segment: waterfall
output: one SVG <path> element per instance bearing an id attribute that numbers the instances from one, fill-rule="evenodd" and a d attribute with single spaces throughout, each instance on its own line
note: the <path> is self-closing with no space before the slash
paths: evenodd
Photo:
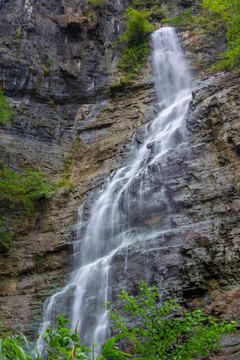
<path id="1" fill-rule="evenodd" d="M 165 191 L 166 180 L 161 166 L 165 155 L 171 153 L 171 149 L 182 146 L 186 141 L 184 120 L 191 100 L 191 93 L 188 69 L 176 35 L 173 28 L 165 27 L 154 32 L 152 36 L 153 48 L 153 69 L 160 111 L 155 120 L 144 128 L 145 139 L 141 145 L 136 146 L 136 155 L 132 163 L 116 171 L 108 180 L 103 190 L 91 208 L 89 220 L 85 225 L 83 218 L 85 203 L 80 207 L 78 213 L 79 222 L 75 247 L 75 269 L 72 274 L 69 284 L 60 292 L 52 296 L 46 303 L 44 313 L 44 322 L 40 331 L 43 331 L 54 317 L 68 308 L 71 315 L 71 325 L 74 329 L 79 319 L 79 331 L 82 344 L 88 345 L 94 342 L 100 344 L 107 338 L 108 324 L 107 311 L 102 302 L 108 300 L 111 290 L 109 286 L 109 279 L 114 258 L 124 250 L 125 256 L 125 271 L 128 265 L 128 259 L 127 250 L 129 246 L 144 238 L 148 231 L 148 238 L 154 237 L 160 231 L 169 226 L 168 221 L 147 226 L 142 220 L 147 214 L 161 211 L 168 215 L 171 211 Z M 155 195 L 157 190 L 159 194 L 157 201 Z M 144 274 L 144 269 L 139 270 Z"/>

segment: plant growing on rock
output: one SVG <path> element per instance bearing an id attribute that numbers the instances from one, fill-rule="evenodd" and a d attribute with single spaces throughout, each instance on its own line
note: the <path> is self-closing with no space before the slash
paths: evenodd
<path id="1" fill-rule="evenodd" d="M 130 77 L 135 78 L 138 76 L 140 70 L 144 65 L 145 60 L 150 51 L 148 36 L 155 29 L 154 25 L 150 24 L 147 19 L 148 13 L 146 10 L 137 11 L 137 9 L 129 8 L 126 13 L 127 18 L 126 23 L 127 28 L 124 34 L 119 36 L 120 41 L 124 46 L 124 52 L 118 65 L 120 69 L 126 72 Z"/>
<path id="2" fill-rule="evenodd" d="M 201 4 L 203 8 L 209 10 L 210 14 L 214 14 L 222 21 L 226 28 L 226 33 L 228 41 L 227 43 L 228 49 L 225 53 L 222 54 L 223 58 L 218 64 L 218 69 L 229 68 L 239 68 L 240 64 L 240 0 L 202 0 Z"/>
<path id="3" fill-rule="evenodd" d="M 107 1 L 105 0 L 87 0 L 87 2 L 94 6 L 103 6 L 103 4 Z"/>
<path id="4" fill-rule="evenodd" d="M 124 302 L 124 306 L 118 311 L 114 310 L 109 312 L 110 318 L 113 322 L 113 326 L 119 335 L 119 338 L 125 338 L 132 344 L 134 353 L 138 354 L 138 359 L 147 359 L 190 360 L 195 358 L 199 355 L 203 357 L 209 355 L 214 347 L 219 346 L 219 342 L 221 334 L 233 331 L 236 325 L 235 322 L 228 323 L 207 315 L 201 310 L 196 310 L 191 313 L 185 311 L 172 300 L 168 302 L 159 303 L 161 296 L 157 291 L 156 287 L 148 287 L 146 283 L 141 281 L 139 288 L 139 293 L 136 297 L 128 295 L 124 290 L 119 296 Z M 126 315 L 131 319 L 131 323 L 126 320 Z"/>
<path id="5" fill-rule="evenodd" d="M 8 101 L 4 96 L 2 90 L 0 90 L 0 125 L 6 125 L 6 123 L 11 123 L 12 117 L 12 108 Z"/>
<path id="6" fill-rule="evenodd" d="M 47 198 L 51 197 L 54 193 L 54 185 L 50 182 L 44 177 L 44 173 L 35 169 L 28 168 L 19 173 L 16 172 L 5 165 L 4 162 L 0 162 L 0 200 L 3 199 L 7 200 L 11 202 L 18 202 L 22 204 L 26 214 L 29 214 L 34 208 L 36 200 L 42 198 Z"/>

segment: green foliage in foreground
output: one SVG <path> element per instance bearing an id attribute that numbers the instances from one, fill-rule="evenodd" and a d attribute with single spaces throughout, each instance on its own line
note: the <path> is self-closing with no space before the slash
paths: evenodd
<path id="1" fill-rule="evenodd" d="M 63 314 L 60 314 L 57 318 L 56 327 L 49 326 L 46 330 L 42 335 L 44 341 L 46 354 L 48 360 L 57 359 L 59 360 L 64 359 L 76 359 L 93 360 L 96 350 L 94 349 L 95 345 L 93 343 L 93 349 L 90 349 L 80 343 L 79 336 L 77 329 L 77 324 L 74 332 L 66 328 L 65 325 L 68 321 L 67 319 L 63 318 Z M 101 353 L 98 353 L 97 359 L 106 360 L 104 359 L 122 360 L 126 360 L 129 355 L 121 351 L 115 347 L 115 343 L 116 339 L 112 337 L 103 345 Z M 37 354 L 36 360 L 41 360 L 39 354 Z"/>
<path id="2" fill-rule="evenodd" d="M 145 60 L 150 51 L 149 40 L 148 38 L 150 33 L 155 30 L 154 25 L 149 23 L 147 18 L 148 14 L 147 10 L 142 10 L 138 11 L 132 8 L 128 8 L 126 14 L 126 30 L 124 34 L 119 36 L 120 41 L 124 47 L 124 52 L 118 65 L 128 76 L 134 78 L 138 77 L 139 71 L 144 65 Z"/>
<path id="3" fill-rule="evenodd" d="M 220 19 L 226 27 L 227 31 L 226 35 L 228 40 L 228 50 L 221 55 L 225 58 L 219 63 L 218 69 L 231 68 L 235 68 L 240 67 L 240 0 L 202 0 L 202 7 L 210 12 L 210 14 L 214 14 L 218 16 L 218 19 Z"/>
<path id="4" fill-rule="evenodd" d="M 28 341 L 24 335 L 20 333 L 18 334 L 12 334 L 12 330 L 5 335 L 0 332 L 0 360 L 31 360 L 32 358 L 30 354 L 29 345 Z M 1 326 L 0 329 L 1 331 Z"/>
<path id="5" fill-rule="evenodd" d="M 54 185 L 47 180 L 44 176 L 44 173 L 35 169 L 27 168 L 20 173 L 18 173 L 9 168 L 2 162 L 0 162 L 0 200 L 2 199 L 10 201 L 12 203 L 21 203 L 26 214 L 29 214 L 34 208 L 36 200 L 42 198 L 47 198 L 51 197 L 54 193 Z"/>
<path id="6" fill-rule="evenodd" d="M 112 336 L 102 347 L 102 351 L 100 352 L 96 351 L 96 345 L 92 344 L 94 348 L 90 349 L 80 343 L 79 336 L 77 329 L 77 324 L 75 331 L 70 330 L 65 327 L 65 324 L 69 321 L 63 317 L 63 313 L 57 317 L 56 326 L 49 326 L 42 335 L 44 343 L 44 350 L 46 354 L 47 360 L 65 360 L 63 359 L 74 360 L 78 359 L 85 360 L 94 360 L 94 357 L 99 360 L 113 359 L 114 360 L 126 360 L 130 355 L 119 350 L 115 345 L 116 339 Z M 6 335 L 0 334 L 0 360 L 31 360 L 30 349 L 29 343 L 25 336 L 20 333 L 17 335 L 13 335 L 11 330 Z M 37 347 L 34 359 L 39 360 L 43 360 L 39 354 Z"/>
<path id="7" fill-rule="evenodd" d="M 233 331 L 236 325 L 235 322 L 228 323 L 208 316 L 201 310 L 197 310 L 190 313 L 182 311 L 181 307 L 177 305 L 175 301 L 164 302 L 159 306 L 160 295 L 157 291 L 156 287 L 149 288 L 145 282 L 141 281 L 139 288 L 139 293 L 136 297 L 130 296 L 124 291 L 119 295 L 120 299 L 124 301 L 124 306 L 118 311 L 110 311 L 110 318 L 113 323 L 113 327 L 117 330 L 119 337 L 126 338 L 134 347 L 134 353 L 138 354 L 138 359 L 185 360 L 189 360 L 193 359 L 198 355 L 204 357 L 209 354 L 214 347 L 219 345 L 221 334 Z M 132 319 L 135 327 L 131 327 L 126 320 L 126 316 Z"/>
<path id="8" fill-rule="evenodd" d="M 11 106 L 4 96 L 2 91 L 0 89 L 0 125 L 6 125 L 6 123 L 11 123 L 12 115 L 12 108 Z"/>
<path id="9" fill-rule="evenodd" d="M 197 310 L 192 313 L 183 312 L 173 299 L 159 306 L 160 293 L 158 295 L 156 287 L 148 287 L 146 283 L 142 281 L 139 287 L 140 292 L 136 297 L 130 296 L 124 291 L 119 295 L 120 299 L 125 301 L 125 305 L 118 311 L 114 310 L 109 312 L 110 318 L 113 322 L 113 327 L 117 330 L 118 338 L 112 337 L 103 345 L 100 353 L 96 348 L 98 348 L 94 343 L 92 349 L 90 349 L 80 343 L 77 322 L 75 331 L 67 329 L 65 326 L 68 320 L 64 318 L 62 313 L 58 316 L 55 326 L 49 325 L 45 332 L 41 334 L 44 344 L 44 350 L 47 360 L 72 360 L 76 359 L 91 360 L 96 356 L 96 360 L 104 360 L 108 359 L 117 360 L 127 360 L 131 355 L 121 351 L 115 345 L 117 339 L 126 338 L 133 346 L 133 350 L 136 355 L 134 359 L 149 360 L 157 359 L 166 360 L 189 360 L 194 359 L 199 355 L 203 357 L 209 354 L 214 347 L 219 345 L 221 334 L 233 331 L 236 325 L 233 321 L 229 323 L 215 319 L 210 316 L 205 315 L 202 310 Z M 0 334 L 0 360 L 27 360 L 31 359 L 27 339 L 22 335 L 12 335 L 10 331 L 7 335 Z M 126 314 L 130 318 L 135 327 L 129 327 L 128 323 L 126 319 Z M 36 347 L 36 360 L 43 360 Z M 123 314 L 124 318 L 119 315 Z"/>

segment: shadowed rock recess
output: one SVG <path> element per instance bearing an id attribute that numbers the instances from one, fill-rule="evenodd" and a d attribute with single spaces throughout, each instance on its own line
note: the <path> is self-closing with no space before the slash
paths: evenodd
<path id="1" fill-rule="evenodd" d="M 6 224 L 3 228 L 13 235 L 8 247 L 0 245 L 0 306 L 1 320 L 6 328 L 16 328 L 34 336 L 39 320 L 32 312 L 19 310 L 30 309 L 42 314 L 43 301 L 67 283 L 73 260 L 73 243 L 76 237 L 77 209 L 89 195 L 84 215 L 86 221 L 92 203 L 111 172 L 132 159 L 132 142 L 142 143 L 144 136 L 143 126 L 155 118 L 158 111 L 150 58 L 138 79 L 130 83 L 111 99 L 108 84 L 118 80 L 116 42 L 118 33 L 122 33 L 124 24 L 121 16 L 129 5 L 126 1 L 110 1 L 103 7 L 93 7 L 84 1 L 36 0 L 0 0 L 0 86 L 8 97 L 14 112 L 12 125 L 0 126 L 0 158 L 16 171 L 26 167 L 34 167 L 44 171 L 51 181 L 66 177 L 73 183 L 69 192 L 62 188 L 50 200 L 40 199 L 30 217 L 24 215 L 19 204 L 0 201 L 0 215 Z M 144 243 L 136 242 L 128 247 L 128 266 L 125 272 L 126 253 L 119 253 L 115 256 L 109 281 L 112 289 L 112 301 L 116 301 L 116 293 L 127 286 L 128 292 L 134 294 L 142 277 L 150 284 L 157 285 L 166 299 L 175 298 L 189 309 L 209 306 L 209 311 L 221 312 L 225 318 L 239 320 L 240 205 L 240 84 L 238 75 L 229 72 L 210 75 L 203 72 L 224 49 L 223 38 L 211 39 L 206 34 L 197 35 L 180 28 L 178 34 L 194 77 L 193 86 L 193 98 L 187 116 L 186 125 L 187 143 L 166 153 L 162 165 L 165 187 L 164 194 L 170 211 L 166 211 L 162 196 L 162 189 L 156 169 L 152 168 L 154 195 L 149 198 L 144 213 L 132 213 L 132 221 L 146 236 Z M 223 337 L 223 350 L 214 359 L 240 359 L 240 340 L 238 335 Z M 192 5 L 193 1 L 165 1 L 164 7 L 181 9 Z M 160 226 L 162 222 L 164 229 L 157 239 L 147 238 L 148 227 Z"/>

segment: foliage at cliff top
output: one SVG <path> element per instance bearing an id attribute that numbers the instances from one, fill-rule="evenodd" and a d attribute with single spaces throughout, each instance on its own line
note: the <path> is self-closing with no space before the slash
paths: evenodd
<path id="1" fill-rule="evenodd" d="M 138 75 L 140 70 L 143 66 L 146 58 L 150 51 L 148 35 L 155 29 L 154 25 L 150 24 L 147 18 L 148 14 L 148 10 L 143 10 L 139 11 L 130 7 L 125 14 L 126 18 L 126 29 L 123 35 L 119 35 L 119 39 L 124 48 L 124 52 L 118 65 L 129 77 L 136 78 Z"/>
<path id="2" fill-rule="evenodd" d="M 29 168 L 24 169 L 22 172 L 18 173 L 11 169 L 6 166 L 4 162 L 0 162 L 0 199 L 4 199 L 9 201 L 12 203 L 21 203 L 26 214 L 29 214 L 34 208 L 36 200 L 42 198 L 48 198 L 53 195 L 54 185 L 50 182 L 44 177 L 44 173 L 35 169 Z"/>
<path id="3" fill-rule="evenodd" d="M 240 0 L 202 0 L 202 7 L 208 10 L 212 14 L 216 14 L 226 27 L 227 31 L 226 35 L 228 40 L 227 47 L 228 45 L 228 50 L 222 55 L 224 58 L 219 64 L 219 68 L 233 68 L 240 67 Z"/>
<path id="4" fill-rule="evenodd" d="M 7 100 L 4 96 L 2 90 L 0 90 L 0 125 L 6 125 L 6 123 L 11 123 L 12 115 L 12 108 L 8 101 Z"/>
<path id="5" fill-rule="evenodd" d="M 130 296 L 124 291 L 119 295 L 120 299 L 124 301 L 124 306 L 119 310 L 114 310 L 109 312 L 113 325 L 120 337 L 127 339 L 133 346 L 134 353 L 138 355 L 137 359 L 186 360 L 196 359 L 196 356 L 202 356 L 202 358 L 210 354 L 214 347 L 221 346 L 219 342 L 221 334 L 233 331 L 236 325 L 233 321 L 229 323 L 216 319 L 206 314 L 201 310 L 196 310 L 191 313 L 185 311 L 172 300 L 168 302 L 161 302 L 161 296 L 157 291 L 157 287 L 148 287 L 144 281 L 141 281 L 139 288 L 139 294 L 136 296 Z"/>

